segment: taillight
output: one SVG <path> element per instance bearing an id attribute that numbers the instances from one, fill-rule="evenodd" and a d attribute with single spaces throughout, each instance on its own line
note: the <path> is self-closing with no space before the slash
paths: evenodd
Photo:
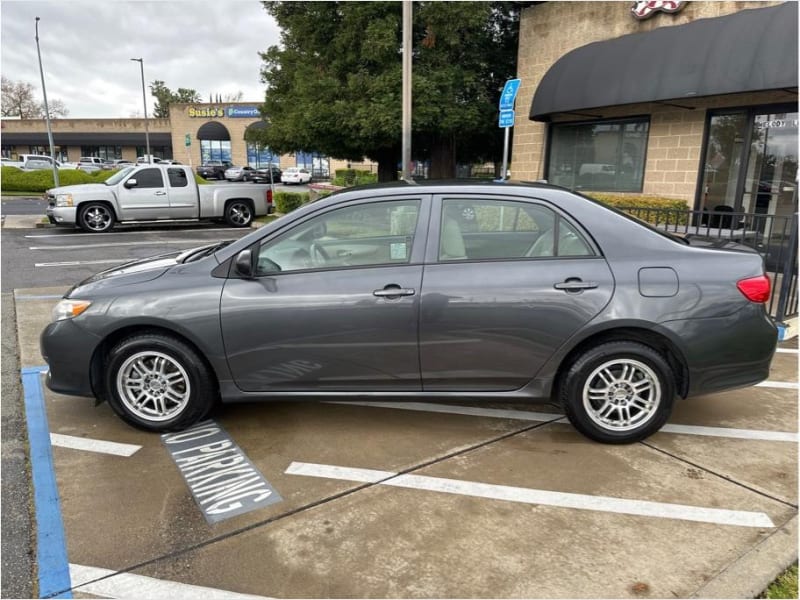
<path id="1" fill-rule="evenodd" d="M 769 299 L 771 286 L 769 278 L 765 275 L 753 277 L 741 280 L 737 282 L 737 287 L 742 294 L 751 302 L 761 303 L 765 302 Z"/>
<path id="2" fill-rule="evenodd" d="M 268 205 L 271 205 L 273 202 L 273 193 L 272 189 L 268 189 L 266 192 L 266 200 Z"/>

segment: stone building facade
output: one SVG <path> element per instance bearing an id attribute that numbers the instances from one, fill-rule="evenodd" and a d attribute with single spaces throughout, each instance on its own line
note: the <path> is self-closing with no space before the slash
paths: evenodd
<path id="1" fill-rule="evenodd" d="M 751 133 L 756 129 L 766 139 L 770 125 L 790 147 L 797 147 L 797 73 L 792 87 L 699 97 L 687 97 L 677 100 L 594 107 L 572 112 L 555 112 L 535 121 L 529 115 L 537 89 L 551 70 L 559 70 L 558 62 L 571 52 L 593 44 L 592 50 L 603 51 L 602 43 L 628 36 L 756 10 L 770 10 L 783 2 L 722 1 L 694 2 L 537 2 L 521 11 L 518 75 L 522 83 L 517 97 L 511 170 L 513 179 L 529 180 L 544 179 L 580 190 L 641 193 L 680 199 L 697 208 L 726 204 L 738 210 L 755 210 L 754 198 L 741 197 L 759 176 L 756 167 L 736 175 L 732 162 L 734 149 L 743 164 L 755 160 L 753 152 L 741 154 L 741 145 L 724 149 L 729 163 L 724 174 L 732 183 L 724 189 L 711 175 L 724 176 L 713 166 L 721 129 L 734 121 L 742 127 L 743 137 L 755 143 L 760 137 Z M 590 158 L 588 163 L 569 157 L 569 151 L 599 154 L 602 135 L 610 136 L 612 127 L 632 128 L 641 124 L 641 130 L 627 142 L 624 131 L 619 139 L 638 152 L 640 178 L 631 186 L 615 186 L 611 180 L 624 166 L 611 159 Z M 782 172 L 770 172 L 773 195 L 772 210 L 796 210 L 796 195 L 793 204 L 789 201 L 792 191 L 788 182 L 796 181 L 797 150 L 781 158 Z M 645 21 L 632 16 L 632 4 L 677 8 L 677 12 L 654 11 Z M 797 54 L 796 22 L 794 39 L 784 40 L 787 58 Z M 659 61 L 670 61 L 670 54 L 652 57 L 652 69 L 659 70 Z M 572 149 L 565 141 L 572 133 L 585 138 L 573 143 Z M 733 192 L 733 177 L 741 175 L 738 192 Z M 757 45 L 760 41 L 748 40 L 745 31 L 740 43 Z M 595 149 L 587 149 L 586 135 L 594 138 Z M 639 36 L 638 42 L 647 43 L 647 36 Z M 603 171 L 609 176 L 604 180 L 600 177 Z"/>

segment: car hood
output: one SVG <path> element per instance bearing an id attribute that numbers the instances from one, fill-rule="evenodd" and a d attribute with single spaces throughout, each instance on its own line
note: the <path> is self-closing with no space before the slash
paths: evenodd
<path id="1" fill-rule="evenodd" d="M 48 189 L 46 193 L 54 195 L 72 193 L 84 193 L 82 192 L 90 193 L 101 189 L 106 191 L 109 187 L 101 183 L 93 183 L 91 184 L 79 184 L 67 186 L 64 186 Z"/>
<path id="2" fill-rule="evenodd" d="M 128 285 L 136 284 L 153 280 L 161 276 L 171 268 L 182 263 L 189 256 L 203 250 L 218 247 L 220 243 L 212 243 L 186 250 L 175 251 L 124 263 L 99 272 L 82 281 L 71 288 L 65 297 L 69 296 L 78 289 L 78 294 L 114 287 L 115 288 Z"/>

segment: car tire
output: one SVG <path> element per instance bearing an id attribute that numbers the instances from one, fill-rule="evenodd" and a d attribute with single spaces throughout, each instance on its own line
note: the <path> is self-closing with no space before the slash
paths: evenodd
<path id="1" fill-rule="evenodd" d="M 80 207 L 77 220 L 80 228 L 85 231 L 91 233 L 103 233 L 112 229 L 115 223 L 115 215 L 113 209 L 104 203 L 90 202 L 85 205 Z"/>
<path id="2" fill-rule="evenodd" d="M 202 420 L 214 405 L 218 397 L 215 380 L 196 351 L 183 341 L 167 335 L 152 333 L 133 335 L 117 343 L 109 353 L 105 381 L 108 400 L 111 407 L 124 421 L 138 428 L 150 431 L 163 432 L 184 429 Z"/>
<path id="3" fill-rule="evenodd" d="M 617 341 L 598 345 L 583 352 L 571 364 L 560 382 L 560 399 L 568 419 L 576 429 L 591 439 L 602 443 L 623 444 L 640 441 L 660 429 L 670 416 L 675 398 L 675 375 L 664 356 L 650 347 L 637 342 Z"/>
<path id="4" fill-rule="evenodd" d="M 233 200 L 226 205 L 224 214 L 226 223 L 232 227 L 249 227 L 252 222 L 254 217 L 252 205 L 247 200 Z"/>

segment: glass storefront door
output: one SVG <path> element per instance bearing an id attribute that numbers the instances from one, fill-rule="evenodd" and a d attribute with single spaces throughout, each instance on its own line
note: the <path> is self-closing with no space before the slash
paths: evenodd
<path id="1" fill-rule="evenodd" d="M 798 113 L 795 107 L 787 109 L 782 107 L 783 111 L 776 109 L 753 108 L 716 114 L 710 117 L 705 146 L 705 164 L 697 209 L 712 211 L 729 211 L 764 214 L 790 215 L 797 210 Z"/>
<path id="2" fill-rule="evenodd" d="M 798 130 L 798 112 L 789 113 L 764 113 L 755 115 L 751 139 L 749 158 L 745 172 L 745 183 L 742 198 L 741 211 L 762 214 L 791 215 L 796 209 Z"/>

